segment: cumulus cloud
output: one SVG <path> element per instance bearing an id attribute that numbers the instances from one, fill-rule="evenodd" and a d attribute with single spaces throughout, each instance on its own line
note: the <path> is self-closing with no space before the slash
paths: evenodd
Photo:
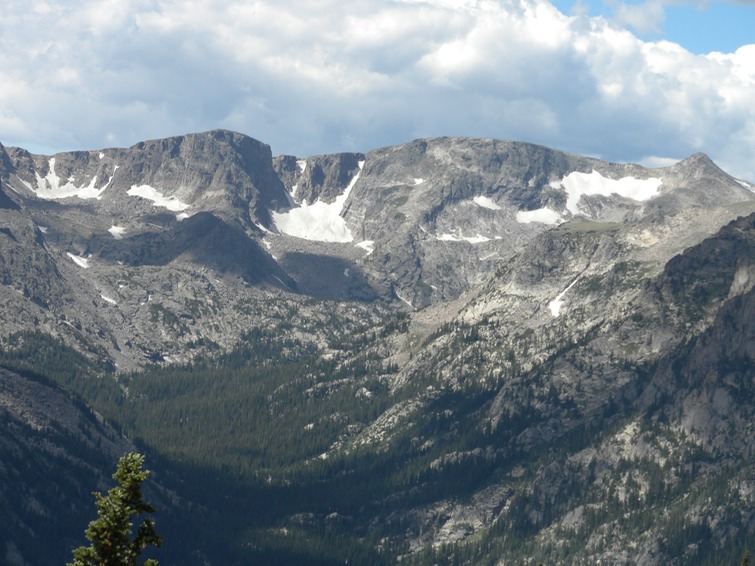
<path id="1" fill-rule="evenodd" d="M 755 110 L 751 102 L 755 86 L 755 46 L 744 46 L 732 54 L 693 55 L 674 43 L 642 40 L 627 28 L 642 34 L 662 24 L 662 0 L 650 0 L 634 8 L 616 1 L 614 20 L 588 17 L 583 9 L 565 16 L 545 0 L 355 0 L 351 2 L 289 0 L 245 2 L 218 0 L 92 0 L 49 1 L 7 0 L 0 26 L 0 139 L 7 144 L 68 149 L 128 145 L 144 139 L 222 127 L 241 131 L 272 145 L 274 152 L 305 155 L 344 150 L 367 150 L 424 136 L 465 135 L 525 140 L 614 160 L 663 162 L 703 150 L 735 175 L 755 180 Z"/>
<path id="2" fill-rule="evenodd" d="M 628 4 L 624 2 L 612 2 L 614 9 L 613 19 L 618 25 L 631 27 L 641 35 L 653 35 L 660 34 L 663 29 L 665 17 L 665 6 L 670 2 L 662 0 L 649 0 L 641 4 Z"/>

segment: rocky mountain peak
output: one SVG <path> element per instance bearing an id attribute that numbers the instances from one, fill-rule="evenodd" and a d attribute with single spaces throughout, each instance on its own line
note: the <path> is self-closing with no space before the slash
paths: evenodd
<path id="1" fill-rule="evenodd" d="M 291 156 L 281 156 L 274 159 L 273 166 L 289 192 L 294 203 L 303 203 L 312 204 L 319 201 L 330 204 L 343 192 L 360 170 L 359 163 L 366 158 L 362 153 L 340 153 L 338 154 L 314 156 L 302 159 Z"/>
<path id="2" fill-rule="evenodd" d="M 694 245 L 732 216 L 728 205 L 752 200 L 752 193 L 717 168 L 705 155 L 696 155 L 669 168 L 649 170 L 636 165 L 613 164 L 528 143 L 474 138 L 429 138 L 361 153 L 272 158 L 269 146 L 246 135 L 225 130 L 210 131 L 141 142 L 131 147 L 36 156 L 19 149 L 3 150 L 2 188 L 27 207 L 30 221 L 41 227 L 40 236 L 66 268 L 97 265 L 118 272 L 119 267 L 170 266 L 183 269 L 215 270 L 260 285 L 328 298 L 393 301 L 415 310 L 456 299 L 488 282 L 510 260 L 528 248 L 541 264 L 519 273 L 517 281 L 536 281 L 565 262 L 560 252 L 568 242 L 571 256 L 593 248 L 586 235 L 603 231 L 615 256 L 650 257 L 654 271 L 683 246 Z M 91 291 L 113 299 L 112 283 L 99 280 Z M 704 224 L 697 220 L 701 206 L 708 207 Z M 91 279 L 94 270 L 78 272 Z M 661 253 L 658 242 L 670 243 Z"/>
<path id="3" fill-rule="evenodd" d="M 66 461 L 121 446 L 88 420 L 38 379 L 40 373 L 82 396 L 159 456 L 163 478 L 173 483 L 194 511 L 181 514 L 174 563 L 212 562 L 216 553 L 194 549 L 189 520 L 210 538 L 227 563 L 276 563 L 295 536 L 303 554 L 286 555 L 292 563 L 303 563 L 327 546 L 333 562 L 480 563 L 716 563 L 721 545 L 736 546 L 752 534 L 752 403 L 755 288 L 755 194 L 700 154 L 658 170 L 601 161 L 526 143 L 474 138 L 430 138 L 361 153 L 272 158 L 269 146 L 240 133 L 215 130 L 107 149 L 42 156 L 0 146 L 0 414 L 0 481 L 23 489 L 0 490 L 0 507 L 14 511 L 0 518 L 1 552 L 18 563 L 61 563 L 61 559 L 34 560 L 35 539 L 11 549 L 22 533 L 46 533 L 55 518 L 71 516 L 67 499 L 41 517 L 38 494 L 92 490 L 52 487 L 29 471 L 60 479 L 56 466 L 40 465 L 50 450 Z M 38 442 L 16 442 L 31 431 L 44 433 Z M 58 444 L 29 459 L 49 438 Z M 65 419 L 42 418 L 48 405 Z"/>
<path id="4" fill-rule="evenodd" d="M 233 209 L 246 209 L 248 221 L 269 221 L 269 212 L 288 204 L 285 191 L 272 167 L 272 154 L 269 146 L 246 135 L 225 130 L 213 130 L 207 132 L 145 142 L 133 146 L 133 185 L 138 182 L 157 185 L 170 189 L 166 193 L 190 205 L 207 210 L 228 208 L 224 212 L 228 213 Z"/>
<path id="5" fill-rule="evenodd" d="M 707 154 L 701 152 L 697 152 L 679 161 L 677 165 L 681 168 L 692 167 L 720 169 Z"/>

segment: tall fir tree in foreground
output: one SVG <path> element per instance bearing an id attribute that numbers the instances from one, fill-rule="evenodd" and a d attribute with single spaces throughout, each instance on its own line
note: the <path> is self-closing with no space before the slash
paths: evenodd
<path id="1" fill-rule="evenodd" d="M 87 538 L 92 544 L 88 547 L 80 547 L 74 550 L 74 561 L 67 566 L 136 566 L 139 555 L 150 545 L 161 546 L 161 537 L 155 532 L 154 521 L 148 518 L 144 518 L 132 540 L 133 526 L 132 520 L 143 514 L 154 513 L 155 509 L 144 501 L 141 491 L 141 485 L 150 474 L 148 470 L 143 470 L 144 456 L 137 453 L 128 453 L 121 458 L 113 478 L 120 484 L 110 490 L 107 495 L 95 493 L 96 503 L 98 510 L 98 518 L 90 523 L 85 533 Z M 149 559 L 144 562 L 144 566 L 157 566 L 158 562 L 154 559 Z"/>

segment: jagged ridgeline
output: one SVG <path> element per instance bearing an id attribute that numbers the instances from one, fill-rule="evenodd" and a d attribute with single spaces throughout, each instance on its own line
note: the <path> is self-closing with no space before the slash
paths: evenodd
<path id="1" fill-rule="evenodd" d="M 438 138 L 360 153 L 273 157 L 269 147 L 240 133 L 213 131 L 111 149 L 41 156 L 0 145 L 0 484 L 0 562 L 11 564 L 65 563 L 95 513 L 89 493 L 103 490 L 120 454 L 139 450 L 153 472 L 146 487 L 164 543 L 161 564 L 451 564 L 567 563 L 738 564 L 745 549 L 755 550 L 753 382 L 755 371 L 755 186 L 727 175 L 701 153 L 662 169 L 608 163 L 529 144 L 482 139 Z"/>

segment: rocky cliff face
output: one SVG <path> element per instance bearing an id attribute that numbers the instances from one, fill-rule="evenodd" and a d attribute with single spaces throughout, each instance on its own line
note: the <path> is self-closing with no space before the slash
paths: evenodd
<path id="1" fill-rule="evenodd" d="M 384 458 L 407 472 L 389 475 L 356 505 L 335 489 L 328 513 L 305 499 L 274 521 L 328 533 L 339 512 L 344 532 L 364 533 L 412 559 L 440 560 L 443 545 L 460 544 L 474 561 L 520 560 L 524 554 L 541 560 L 665 563 L 707 559 L 728 540 L 744 541 L 752 532 L 752 475 L 753 291 L 755 284 L 755 187 L 732 178 L 699 153 L 662 170 L 610 163 L 523 143 L 457 138 L 428 139 L 368 152 L 308 157 L 272 157 L 268 146 L 238 133 L 215 131 L 141 143 L 130 148 L 36 156 L 20 149 L 0 147 L 0 351 L 13 358 L 28 335 L 53 337 L 99 368 L 131 404 L 150 397 L 127 372 L 188 364 L 244 367 L 244 355 L 264 368 L 298 367 L 296 377 L 265 392 L 271 434 L 284 434 L 296 415 L 313 415 L 302 427 L 320 452 L 286 456 L 287 470 L 266 469 L 269 485 L 286 485 L 295 466 L 358 479 Z M 220 455 L 219 469 L 250 448 L 242 446 Z M 141 429 L 137 418 L 129 426 L 159 445 L 160 431 Z M 184 420 L 168 403 L 160 427 Z M 210 401 L 188 395 L 187 406 L 200 407 Z M 247 430 L 235 420 L 219 430 Z M 202 391 L 204 377 L 185 390 Z M 220 437 L 203 440 L 204 445 L 223 445 Z M 254 346 L 268 352 L 260 362 Z"/>
<path id="2" fill-rule="evenodd" d="M 273 161 L 273 167 L 286 188 L 291 197 L 290 204 L 295 205 L 303 203 L 313 204 L 319 200 L 325 203 L 330 204 L 345 191 L 351 181 L 360 171 L 359 162 L 365 159 L 364 154 L 354 153 L 345 153 L 341 154 L 316 156 L 300 159 L 294 156 L 286 156 L 276 157 Z"/>
<path id="3" fill-rule="evenodd" d="M 332 455 L 369 446 L 376 450 L 403 443 L 408 430 L 416 459 L 425 461 L 427 478 L 467 476 L 478 488 L 459 500 L 439 493 L 426 504 L 402 509 L 374 519 L 376 526 L 400 521 L 411 549 L 464 542 L 473 533 L 485 533 L 467 547 L 469 564 L 488 559 L 516 560 L 520 536 L 534 542 L 529 555 L 538 561 L 600 560 L 618 564 L 710 561 L 714 556 L 699 552 L 710 540 L 730 535 L 741 544 L 752 534 L 753 377 L 751 268 L 755 246 L 755 214 L 728 224 L 719 233 L 666 263 L 659 272 L 630 259 L 618 227 L 566 225 L 536 238 L 447 322 L 437 325 L 440 312 L 415 317 L 402 344 L 414 354 L 403 361 L 391 380 L 393 398 L 402 399 L 381 417 L 334 446 Z M 421 482 L 402 494 L 408 499 Z"/>
<path id="4" fill-rule="evenodd" d="M 610 164 L 528 144 L 474 139 L 431 139 L 360 154 L 272 158 L 268 146 L 242 135 L 223 130 L 140 143 L 131 148 L 37 156 L 17 148 L 2 148 L 1 190 L 13 195 L 3 198 L 7 231 L 37 225 L 36 241 L 48 258 L 40 271 L 7 276 L 31 289 L 66 282 L 72 298 L 88 306 L 74 309 L 88 316 L 73 325 L 103 327 L 109 337 L 102 344 L 123 368 L 140 363 L 140 354 L 126 355 L 127 347 L 153 332 L 141 325 L 124 335 L 118 311 L 134 307 L 134 297 L 157 297 L 160 289 L 183 289 L 173 303 L 196 301 L 215 285 L 211 272 L 236 295 L 279 290 L 322 298 L 394 301 L 414 309 L 453 300 L 479 287 L 538 236 L 563 223 L 580 219 L 615 224 L 616 240 L 648 268 L 656 269 L 685 247 L 696 244 L 739 213 L 752 209 L 752 192 L 699 154 L 666 169 L 648 170 L 638 166 Z M 167 317 L 197 321 L 197 316 L 174 304 Z M 156 267 L 170 270 L 175 283 L 151 282 Z M 30 314 L 29 320 L 60 319 L 55 309 Z M 564 267 L 555 250 L 546 261 Z M 566 229 L 549 237 L 557 247 Z M 90 314 L 92 302 L 105 306 Z M 194 340 L 210 331 L 198 328 Z M 227 314 L 229 304 L 216 311 Z"/>

